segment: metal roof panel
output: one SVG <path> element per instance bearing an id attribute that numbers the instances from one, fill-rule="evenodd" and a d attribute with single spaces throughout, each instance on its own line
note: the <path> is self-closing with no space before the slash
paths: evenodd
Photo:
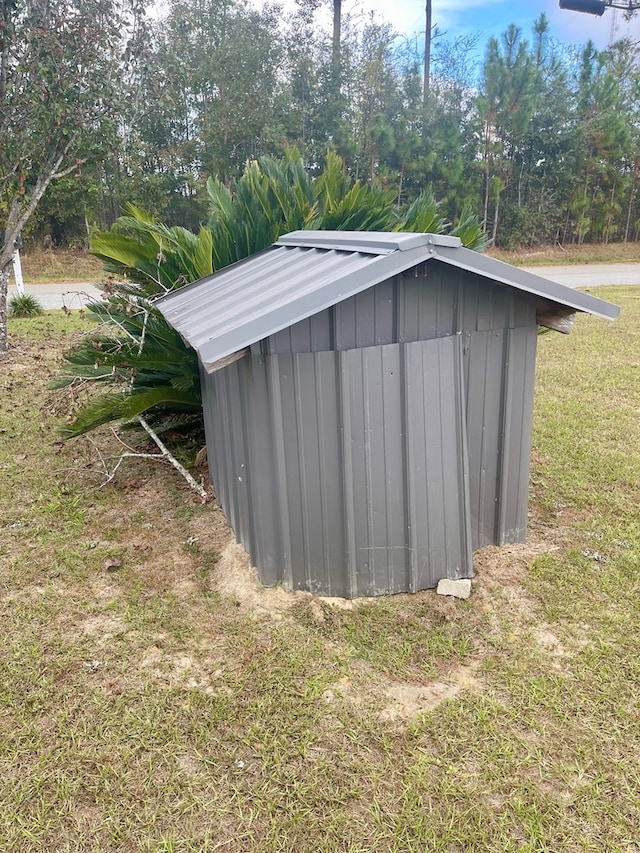
<path id="1" fill-rule="evenodd" d="M 549 301 L 606 319 L 613 320 L 619 315 L 619 307 L 586 293 L 578 291 L 543 277 L 463 247 L 456 249 L 438 246 L 435 251 L 435 257 L 447 263 L 507 285 Z"/>
<path id="2" fill-rule="evenodd" d="M 453 247 L 461 247 L 460 238 L 443 235 L 417 232 L 386 232 L 366 231 L 360 232 L 309 230 L 300 230 L 281 236 L 277 242 L 281 245 L 326 248 L 350 251 L 362 251 L 374 253 L 386 253 L 392 251 L 406 251 L 410 249 L 439 245 Z"/>
<path id="3" fill-rule="evenodd" d="M 608 319 L 616 318 L 620 308 L 609 303 L 462 247 L 458 238 L 418 233 L 299 231 L 285 235 L 266 250 L 158 299 L 156 304 L 166 319 L 197 352 L 208 369 L 219 360 L 425 261 L 436 259 L 560 305 Z"/>

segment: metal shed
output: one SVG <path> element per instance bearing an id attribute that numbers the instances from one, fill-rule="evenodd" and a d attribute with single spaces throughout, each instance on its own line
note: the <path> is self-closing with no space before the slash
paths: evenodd
<path id="1" fill-rule="evenodd" d="M 199 353 L 210 472 L 218 499 L 239 541 L 247 549 L 263 583 L 347 598 L 427 589 L 443 578 L 472 577 L 472 550 L 486 545 L 525 541 L 527 524 L 529 467 L 537 325 L 567 331 L 576 310 L 615 320 L 618 307 L 463 248 L 458 238 L 412 233 L 298 231 L 283 237 L 265 251 L 168 295 L 156 302 L 164 316 Z"/>

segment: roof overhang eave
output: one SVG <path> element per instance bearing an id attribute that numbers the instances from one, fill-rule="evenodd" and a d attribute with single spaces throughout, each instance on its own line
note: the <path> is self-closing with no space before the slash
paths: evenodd
<path id="1" fill-rule="evenodd" d="M 612 321 L 616 319 L 620 312 L 620 307 L 583 292 L 575 290 L 552 280 L 518 268 L 468 249 L 459 249 L 452 251 L 445 247 L 436 247 L 433 256 L 443 262 L 509 286 L 537 297 L 547 303 L 565 307 Z"/>

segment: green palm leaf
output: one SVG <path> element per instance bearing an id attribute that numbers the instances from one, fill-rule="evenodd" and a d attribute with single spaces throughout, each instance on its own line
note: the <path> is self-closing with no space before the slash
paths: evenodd
<path id="1" fill-rule="evenodd" d="M 104 424 L 116 422 L 128 423 L 140 415 L 158 410 L 172 413 L 201 413 L 201 400 L 189 393 L 179 391 L 168 386 L 158 386 L 153 388 L 134 391 L 125 395 L 116 392 L 100 395 L 83 408 L 73 422 L 62 429 L 62 438 L 73 438 L 91 431 Z"/>

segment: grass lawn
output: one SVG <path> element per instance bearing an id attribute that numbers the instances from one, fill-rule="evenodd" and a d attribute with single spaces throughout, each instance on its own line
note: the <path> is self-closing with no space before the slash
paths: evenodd
<path id="1" fill-rule="evenodd" d="M 216 507 L 200 504 L 171 468 L 141 459 L 126 459 L 109 485 L 102 485 L 121 448 L 109 432 L 62 445 L 54 433 L 66 410 L 66 401 L 46 386 L 59 365 L 61 350 L 87 321 L 57 313 L 9 323 L 11 350 L 0 369 L 0 851 L 181 851 L 359 853 L 385 851 L 639 853 L 640 836 L 640 288 L 597 290 L 624 310 L 614 324 L 581 315 L 571 336 L 550 334 L 540 337 L 531 494 L 529 543 L 477 552 L 474 593 L 467 603 L 437 597 L 432 591 L 340 606 L 306 595 L 259 589 Z"/>

